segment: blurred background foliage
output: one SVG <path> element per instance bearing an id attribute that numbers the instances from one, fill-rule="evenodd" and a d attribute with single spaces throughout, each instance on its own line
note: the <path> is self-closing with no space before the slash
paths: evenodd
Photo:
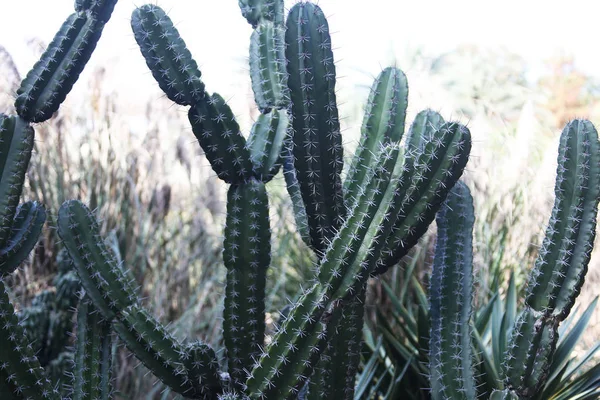
<path id="1" fill-rule="evenodd" d="M 161 97 L 139 98 L 134 105 L 110 84 L 111 65 L 99 65 L 76 86 L 80 96 L 70 97 L 52 121 L 36 126 L 36 145 L 24 198 L 43 201 L 52 215 L 34 256 L 11 279 L 10 286 L 19 305 L 26 306 L 36 294 L 50 287 L 58 268 L 56 257 L 60 248 L 52 217 L 65 199 L 78 198 L 91 205 L 102 219 L 103 233 L 109 235 L 124 264 L 132 271 L 142 292 L 146 306 L 179 337 L 200 337 L 219 347 L 224 270 L 221 260 L 221 233 L 225 214 L 225 186 L 216 178 L 188 126 L 185 113 Z M 519 56 L 507 50 L 464 45 L 444 54 L 429 54 L 422 49 L 411 49 L 389 57 L 408 74 L 410 89 L 408 122 L 420 110 L 431 106 L 445 116 L 466 123 L 473 134 L 474 148 L 465 178 L 472 191 L 475 202 L 476 218 L 474 245 L 477 280 L 476 309 L 481 309 L 496 297 L 505 297 L 510 275 L 514 276 L 514 290 L 521 291 L 528 267 L 532 265 L 551 206 L 557 142 L 561 129 L 571 118 L 584 117 L 600 124 L 600 93 L 598 82 L 578 69 L 571 54 L 559 54 L 546 60 L 543 76 L 533 81 L 527 79 L 528 64 Z M 373 353 L 390 355 L 398 340 L 407 340 L 406 320 L 426 310 L 426 294 L 435 234 L 434 226 L 408 258 L 380 279 L 370 283 L 367 308 L 366 349 L 361 384 L 370 377 L 395 371 L 387 380 L 414 374 L 424 379 L 418 363 L 406 363 L 407 372 L 399 365 L 387 366 L 388 371 L 379 371 Z M 295 231 L 292 210 L 281 175 L 269 185 L 274 252 L 269 282 L 268 321 L 271 327 L 277 320 L 279 311 L 296 295 L 312 271 L 314 259 Z M 361 118 L 372 76 L 366 75 L 357 84 L 342 79 L 340 87 L 346 151 L 348 158 L 356 146 Z M 162 387 L 144 379 L 145 371 L 123 353 L 118 362 L 117 387 L 123 399 L 160 399 Z M 0 110 L 10 113 L 20 74 L 10 53 L 0 46 Z M 243 92 L 233 109 L 246 122 L 257 116 L 253 105 L 249 80 L 240 62 L 239 90 Z M 594 253 L 584 290 L 578 300 L 583 311 L 597 295 L 600 281 L 600 256 Z M 581 354 L 600 336 L 600 312 L 594 312 L 577 350 Z M 36 38 L 27 45 L 36 57 L 46 44 Z M 238 107 L 240 98 L 248 98 L 247 107 Z"/>

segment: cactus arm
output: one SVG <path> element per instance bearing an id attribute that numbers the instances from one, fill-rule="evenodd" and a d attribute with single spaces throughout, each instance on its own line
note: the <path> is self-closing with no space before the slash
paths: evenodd
<path id="1" fill-rule="evenodd" d="M 287 88 L 287 79 L 285 49 L 285 31 L 283 27 L 267 21 L 263 21 L 256 27 L 251 36 L 249 61 L 251 81 L 256 103 L 261 112 L 265 113 L 274 108 L 281 109 L 287 107 L 289 99 L 289 94 Z"/>
<path id="2" fill-rule="evenodd" d="M 262 353 L 253 368 L 246 382 L 246 392 L 253 398 L 259 399 L 272 398 L 287 398 L 287 394 L 296 390 L 300 390 L 301 383 L 307 379 L 309 374 L 304 371 L 313 367 L 322 349 L 319 348 L 320 339 L 326 334 L 326 329 L 320 318 L 325 314 L 327 302 L 319 285 L 314 285 L 303 293 L 297 302 L 293 304 L 288 316 L 279 329 L 273 340 Z M 279 393 L 281 397 L 270 397 L 272 391 Z"/>
<path id="3" fill-rule="evenodd" d="M 186 363 L 189 370 L 189 374 L 194 386 L 198 389 L 198 393 L 199 397 L 209 399 L 219 396 L 219 400 L 222 398 L 221 389 L 222 391 L 219 374 L 219 365 L 217 357 L 213 349 L 206 344 L 200 341 L 196 341 L 188 344 L 185 348 L 185 354 L 190 358 Z"/>
<path id="4" fill-rule="evenodd" d="M 433 400 L 468 399 L 473 400 L 477 398 L 476 388 L 474 375 L 470 320 L 472 311 L 473 281 L 473 253 L 472 240 L 474 219 L 473 200 L 467 186 L 458 181 L 449 194 L 437 215 L 438 234 L 430 288 L 430 308 L 431 328 L 429 364 L 431 389 Z"/>
<path id="5" fill-rule="evenodd" d="M 545 382 L 558 338 L 558 321 L 554 319 L 547 319 L 540 313 L 530 308 L 526 307 L 517 318 L 511 335 L 510 335 L 508 348 L 505 354 L 503 368 L 508 388 L 514 390 L 519 396 L 532 397 Z"/>
<path id="6" fill-rule="evenodd" d="M 252 26 L 255 27 L 262 21 L 271 21 L 278 25 L 283 25 L 284 21 L 284 0 L 238 0 L 239 5 L 243 15 Z"/>
<path id="7" fill-rule="evenodd" d="M 9 238 L 13 221 L 21 194 L 34 143 L 34 129 L 25 121 L 19 117 L 0 114 L 0 249 L 4 247 Z"/>
<path id="8" fill-rule="evenodd" d="M 26 76 L 17 92 L 15 104 L 18 114 L 25 120 L 31 122 L 42 122 L 50 118 L 64 100 L 83 70 L 97 44 L 105 24 L 90 14 L 79 12 L 70 15 L 66 20 L 40 59 Z"/>
<path id="9" fill-rule="evenodd" d="M 283 173 L 288 193 L 291 199 L 296 228 L 305 244 L 309 246 L 311 245 L 311 240 L 306 211 L 303 201 L 299 183 L 297 179 L 296 171 L 293 164 L 293 154 L 288 145 L 283 151 L 282 157 L 283 165 Z"/>
<path id="10" fill-rule="evenodd" d="M 263 182 L 268 182 L 276 175 L 281 167 L 282 161 L 282 152 L 287 135 L 289 120 L 286 110 L 273 110 L 266 114 L 260 114 L 253 126 L 247 143 L 249 149 L 255 178 Z"/>
<path id="11" fill-rule="evenodd" d="M 112 342 L 111 323 L 104 318 L 88 301 L 82 301 L 78 308 L 77 317 L 77 326 L 75 362 L 72 400 L 92 399 L 107 400 L 111 399 L 112 391 Z"/>
<path id="12" fill-rule="evenodd" d="M 170 100 L 181 105 L 191 105 L 201 101 L 205 95 L 205 88 L 201 78 L 201 72 L 171 20 L 161 8 L 154 5 L 148 4 L 135 9 L 132 14 L 131 25 L 135 38 L 149 68 L 160 87 Z"/>
<path id="13" fill-rule="evenodd" d="M 329 398 L 337 398 L 347 400 L 354 400 L 355 382 L 360 363 L 360 354 L 362 342 L 362 331 L 364 320 L 364 304 L 366 296 L 366 285 L 354 296 L 345 301 L 343 307 L 339 307 L 340 317 L 336 325 L 328 324 L 328 336 L 327 347 L 322 353 L 309 382 L 308 400 L 317 400 Z"/>
<path id="14" fill-rule="evenodd" d="M 244 370 L 249 371 L 252 367 L 254 360 L 264 344 L 265 318 L 265 295 L 266 275 L 271 256 L 268 199 L 264 183 L 254 180 L 243 184 L 230 186 L 228 194 L 223 258 L 227 271 L 227 282 L 223 325 L 225 346 L 227 350 L 229 371 L 235 382 L 245 382 L 246 376 Z"/>
<path id="15" fill-rule="evenodd" d="M 109 20 L 111 16 L 115 6 L 118 0 L 75 0 L 75 10 L 79 12 L 87 11 L 91 13 L 94 17 L 103 23 L 105 23 Z"/>
<path id="16" fill-rule="evenodd" d="M 445 122 L 442 116 L 433 110 L 427 109 L 418 113 L 413 122 L 405 139 L 405 148 L 410 151 L 420 150 L 425 142 L 431 139 L 433 135 Z"/>
<path id="17" fill-rule="evenodd" d="M 562 320 L 567 316 L 582 286 L 590 257 L 595 235 L 597 209 L 600 196 L 600 148 L 597 131 L 589 121 L 575 120 L 567 124 L 562 133 L 559 148 L 557 175 L 555 190 L 555 201 L 545 238 L 528 285 L 526 304 L 536 310 L 543 312 L 550 311 Z"/>
<path id="18" fill-rule="evenodd" d="M 4 283 L 0 279 L 0 341 L 3 345 L 0 354 L 0 378 L 4 378 L 4 391 L 8 387 L 16 399 L 58 399 L 57 395 L 52 390 L 43 370 L 33 352 L 32 346 L 24 341 L 26 337 L 10 302 Z"/>
<path id="19" fill-rule="evenodd" d="M 46 218 L 46 212 L 43 206 L 36 202 L 28 202 L 21 205 L 17 210 L 17 214 L 13 222 L 10 235 L 8 241 L 4 247 L 0 248 L 0 278 L 13 272 L 28 256 L 37 243 Z"/>
<path id="20" fill-rule="evenodd" d="M 206 392 L 208 386 L 217 385 L 220 389 L 220 384 L 203 382 L 189 377 L 200 377 L 199 364 L 185 352 L 185 348 L 162 327 L 155 319 L 139 306 L 133 287 L 125 272 L 117 264 L 113 254 L 107 247 L 99 233 L 99 227 L 90 210 L 79 201 L 67 201 L 60 208 L 58 218 L 58 231 L 72 260 L 88 296 L 104 318 L 111 321 L 115 330 L 131 352 L 164 383 L 176 392 L 185 396 L 199 395 Z"/>
<path id="21" fill-rule="evenodd" d="M 185 396 L 191 396 L 196 393 L 193 383 L 188 376 L 188 366 L 184 361 L 184 357 L 191 361 L 186 355 L 183 348 L 152 316 L 136 305 L 132 305 L 123 310 L 119 319 L 114 321 L 113 328 L 127 347 L 153 374 L 174 391 Z"/>
<path id="22" fill-rule="evenodd" d="M 424 141 L 422 151 L 412 152 L 413 157 L 408 156 L 412 153 L 407 153 L 407 159 L 414 159 L 412 172 L 407 169 L 406 179 L 410 179 L 412 183 L 404 194 L 403 199 L 398 201 L 401 206 L 400 218 L 396 222 L 387 240 L 385 252 L 386 256 L 384 260 L 376 269 L 373 274 L 378 275 L 384 272 L 391 266 L 398 262 L 419 240 L 435 217 L 436 212 L 444 199 L 449 189 L 453 187 L 460 177 L 467 163 L 471 147 L 471 139 L 469 130 L 465 126 L 455 123 L 447 123 L 441 126 L 428 141 Z"/>
<path id="23" fill-rule="evenodd" d="M 241 183 L 251 177 L 253 168 L 245 139 L 241 134 L 239 126 L 236 121 L 231 110 L 222 97 L 216 93 L 195 104 L 190 108 L 188 116 L 194 133 L 203 149 L 213 169 L 221 179 L 230 184 Z"/>
<path id="24" fill-rule="evenodd" d="M 404 132 L 408 95 L 408 86 L 406 77 L 402 71 L 396 68 L 389 67 L 383 70 L 373 83 L 365 111 L 360 142 L 351 163 L 349 171 L 344 182 L 346 205 L 352 204 L 358 196 L 358 192 L 364 183 L 366 170 L 373 161 L 382 145 L 389 143 L 399 143 Z"/>
<path id="25" fill-rule="evenodd" d="M 99 227 L 94 217 L 89 209 L 79 201 L 72 200 L 66 202 L 61 206 L 58 216 L 58 232 L 73 262 L 78 275 L 88 295 L 106 319 L 113 319 L 118 312 L 136 302 L 137 298 L 132 283 L 118 265 L 113 254 L 102 239 L 99 233 Z"/>
<path id="26" fill-rule="evenodd" d="M 308 219 L 312 247 L 319 254 L 323 253 L 331 238 L 342 224 L 345 213 L 343 198 L 343 189 L 340 176 L 343 164 L 343 152 L 335 91 L 335 69 L 327 20 L 319 7 L 311 3 L 300 2 L 294 5 L 290 11 L 287 21 L 286 40 L 286 56 L 291 103 L 294 164 Z"/>
<path id="27" fill-rule="evenodd" d="M 399 156 L 400 150 L 397 145 L 390 145 L 381 151 L 378 162 L 374 163 L 368 172 L 367 182 L 360 196 L 347 219 L 336 236 L 319 266 L 319 282 L 325 287 L 329 294 L 340 298 L 352 291 L 355 284 L 361 285 L 368 278 L 363 275 L 363 270 L 368 270 L 370 266 L 364 263 L 368 254 L 372 253 L 371 248 L 378 239 L 376 238 L 379 227 L 386 223 L 384 220 L 387 208 L 386 197 L 387 189 L 396 185 L 401 185 L 400 176 L 402 172 L 402 157 Z"/>

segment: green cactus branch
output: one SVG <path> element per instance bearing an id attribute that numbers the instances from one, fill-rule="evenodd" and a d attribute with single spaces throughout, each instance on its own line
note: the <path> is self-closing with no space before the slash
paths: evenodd
<path id="1" fill-rule="evenodd" d="M 473 283 L 473 247 L 472 242 L 474 218 L 473 201 L 469 189 L 460 181 L 451 190 L 436 219 L 438 232 L 430 289 L 430 317 L 431 321 L 429 366 L 432 398 L 443 400 L 474 400 L 478 397 L 475 385 L 470 322 L 472 311 Z"/>

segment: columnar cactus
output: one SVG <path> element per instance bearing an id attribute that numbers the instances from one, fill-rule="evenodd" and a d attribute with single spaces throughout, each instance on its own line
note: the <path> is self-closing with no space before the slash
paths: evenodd
<path id="1" fill-rule="evenodd" d="M 547 379 L 559 335 L 559 325 L 568 315 L 583 284 L 594 242 L 600 190 L 600 145 L 596 128 L 587 120 L 574 120 L 567 124 L 561 135 L 560 141 L 554 205 L 544 240 L 534 267 L 529 276 L 524 308 L 514 322 L 504 355 L 502 375 L 504 388 L 493 391 L 489 399 L 527 399 L 537 395 Z M 473 220 L 470 196 L 465 186 L 457 184 L 438 217 L 438 238 L 430 292 L 431 305 L 430 379 L 433 399 L 474 399 L 478 398 L 472 369 L 470 316 L 471 312 L 472 252 L 471 243 Z"/>
<path id="2" fill-rule="evenodd" d="M 284 26 L 282 1 L 239 2 L 244 15 L 253 26 L 250 49 L 250 70 L 256 102 L 261 113 L 246 140 L 222 96 L 208 93 L 196 63 L 166 13 L 156 5 L 145 5 L 132 12 L 132 29 L 143 56 L 159 85 L 172 101 L 189 108 L 189 121 L 216 175 L 230 185 L 228 196 L 223 258 L 227 271 L 223 335 L 227 358 L 227 373 L 220 372 L 214 352 L 203 344 L 203 361 L 192 366 L 190 348 L 174 339 L 139 305 L 131 285 L 98 235 L 98 227 L 90 211 L 81 202 L 71 201 L 60 207 L 58 229 L 90 299 L 132 352 L 170 389 L 190 398 L 286 398 L 303 389 L 313 399 L 344 391 L 344 398 L 353 398 L 355 374 L 358 366 L 365 285 L 369 276 L 390 266 L 388 253 L 396 255 L 396 243 L 406 244 L 425 231 L 447 193 L 461 175 L 470 151 L 470 131 L 456 123 L 434 126 L 427 138 L 416 128 L 414 136 L 420 143 L 419 149 L 405 149 L 399 145 L 404 129 L 408 88 L 404 74 L 396 68 L 385 69 L 374 84 L 364 125 L 361 146 L 353 161 L 349 180 L 342 182 L 342 145 L 335 93 L 335 69 L 327 22 L 319 6 L 304 2 L 294 5 Z M 297 190 L 297 219 L 306 218 L 308 244 L 314 249 L 319 261 L 314 282 L 291 307 L 270 345 L 265 347 L 265 282 L 270 260 L 270 232 L 266 186 L 283 163 L 294 179 L 288 179 L 290 192 Z"/>

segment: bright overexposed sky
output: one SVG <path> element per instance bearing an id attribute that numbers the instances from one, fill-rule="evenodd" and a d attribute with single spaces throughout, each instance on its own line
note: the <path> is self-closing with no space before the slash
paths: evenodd
<path id="1" fill-rule="evenodd" d="M 600 0 L 318 0 L 319 4 L 328 16 L 339 74 L 373 77 L 393 58 L 392 54 L 402 54 L 406 49 L 421 46 L 430 53 L 447 51 L 462 43 L 470 43 L 504 47 L 523 56 L 530 63 L 534 77 L 544 59 L 560 51 L 573 54 L 579 67 L 589 74 L 600 77 L 600 55 L 597 44 Z M 239 85 L 240 71 L 247 70 L 246 59 L 251 28 L 241 16 L 237 0 L 150 0 L 168 11 L 201 68 L 209 89 L 233 93 Z M 48 43 L 65 18 L 73 11 L 74 0 L 0 0 L 3 18 L 0 28 L 0 44 L 8 49 L 23 75 L 36 59 L 26 45 L 28 39 L 38 37 Z M 111 82 L 125 90 L 137 91 L 149 87 L 156 88 L 138 50 L 130 30 L 129 18 L 133 9 L 145 1 L 119 0 L 91 62 L 110 66 L 113 70 Z M 288 8 L 296 1 L 285 1 Z"/>

